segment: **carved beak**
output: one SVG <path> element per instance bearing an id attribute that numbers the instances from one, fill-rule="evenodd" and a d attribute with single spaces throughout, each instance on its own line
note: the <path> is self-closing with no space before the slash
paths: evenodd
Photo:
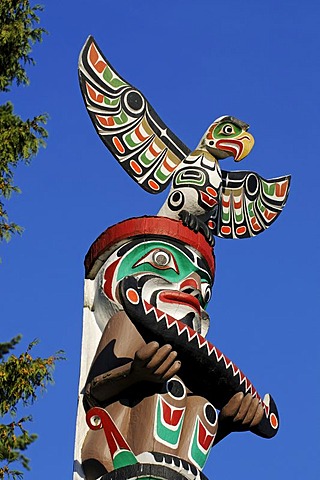
<path id="1" fill-rule="evenodd" d="M 226 139 L 218 140 L 216 144 L 217 148 L 226 152 L 233 156 L 235 161 L 239 161 L 246 157 L 250 152 L 254 144 L 254 138 L 250 133 L 246 132 L 240 137 L 235 139 Z"/>
<path id="2" fill-rule="evenodd" d="M 250 152 L 254 145 L 254 138 L 250 133 L 246 132 L 245 132 L 243 136 L 238 139 L 242 144 L 243 146 L 242 152 L 239 152 L 239 155 L 235 156 L 234 159 L 236 162 L 240 161 L 247 156 Z"/>

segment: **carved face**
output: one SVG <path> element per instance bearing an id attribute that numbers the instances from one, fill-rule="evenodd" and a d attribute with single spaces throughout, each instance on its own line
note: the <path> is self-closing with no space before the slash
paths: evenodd
<path id="1" fill-rule="evenodd" d="M 149 303 L 175 318 L 184 322 L 204 336 L 208 328 L 208 317 L 204 310 L 210 298 L 213 280 L 208 267 L 198 252 L 190 246 L 185 246 L 176 241 L 150 238 L 150 240 L 133 240 L 117 249 L 109 258 L 102 269 L 100 276 L 100 302 L 104 296 L 112 305 L 114 309 L 122 309 L 119 294 L 119 284 L 124 277 L 134 276 L 139 278 L 139 284 L 142 288 L 142 296 Z"/>
<path id="2" fill-rule="evenodd" d="M 249 125 L 231 116 L 224 116 L 215 120 L 213 124 L 208 129 L 206 133 L 200 142 L 199 147 L 205 147 L 215 158 L 222 159 L 233 155 L 235 161 L 239 161 L 246 157 L 250 152 L 254 144 L 254 139 L 252 135 L 247 132 Z"/>

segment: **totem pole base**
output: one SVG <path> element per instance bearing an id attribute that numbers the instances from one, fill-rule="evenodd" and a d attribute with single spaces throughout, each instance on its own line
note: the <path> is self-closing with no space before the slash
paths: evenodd
<path id="1" fill-rule="evenodd" d="M 144 480 L 208 480 L 206 476 L 193 465 L 185 461 L 173 456 L 160 454 L 161 453 L 153 453 L 151 454 L 156 457 L 156 460 L 160 462 L 162 458 L 162 464 L 142 464 L 138 463 L 133 465 L 129 465 L 115 470 L 102 476 L 99 480 L 137 480 L 135 479 Z M 171 463 L 171 468 L 167 465 Z"/>

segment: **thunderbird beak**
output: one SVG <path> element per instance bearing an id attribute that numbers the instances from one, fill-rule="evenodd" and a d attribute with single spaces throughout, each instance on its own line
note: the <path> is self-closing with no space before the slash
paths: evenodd
<path id="1" fill-rule="evenodd" d="M 247 156 L 251 150 L 254 144 L 254 139 L 252 135 L 246 132 L 240 138 L 234 139 L 228 139 L 218 140 L 216 144 L 217 148 L 230 153 L 234 158 L 234 160 L 238 162 Z"/>

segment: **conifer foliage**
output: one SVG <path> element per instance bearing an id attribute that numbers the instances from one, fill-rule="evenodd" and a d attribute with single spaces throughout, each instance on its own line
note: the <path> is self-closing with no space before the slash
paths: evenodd
<path id="1" fill-rule="evenodd" d="M 0 479 L 18 479 L 24 475 L 19 468 L 29 469 L 29 460 L 24 453 L 28 446 L 35 441 L 38 435 L 29 433 L 24 425 L 32 418 L 28 416 L 20 416 L 21 407 L 29 406 L 36 400 L 38 393 L 44 391 L 47 384 L 53 382 L 52 374 L 55 361 L 63 358 L 61 351 L 55 355 L 45 358 L 37 357 L 33 358 L 32 350 L 38 341 L 32 342 L 26 351 L 17 356 L 10 353 L 21 340 L 21 336 L 17 336 L 7 343 L 0 343 L 0 415 L 6 423 L 0 424 Z"/>
<path id="2" fill-rule="evenodd" d="M 0 344 L 0 479 L 17 479 L 23 476 L 21 469 L 29 469 L 29 460 L 25 454 L 27 448 L 38 436 L 27 431 L 26 424 L 32 417 L 21 415 L 21 408 L 30 406 L 41 392 L 45 390 L 47 385 L 53 381 L 52 375 L 55 361 L 63 358 L 61 353 L 45 358 L 31 356 L 37 341 L 31 343 L 26 351 L 16 356 L 11 352 L 21 340 L 20 335 L 8 342 Z M 47 120 L 47 114 L 42 114 L 30 119 L 23 120 L 14 112 L 12 102 L 8 101 L 0 106 L 0 241 L 9 240 L 12 233 L 21 233 L 22 229 L 8 218 L 4 203 L 13 192 L 19 192 L 19 188 L 14 183 L 14 170 L 20 162 L 29 164 L 41 146 L 45 146 L 47 132 L 43 126 Z M 33 44 L 41 41 L 44 29 L 38 25 L 40 20 L 37 14 L 43 8 L 37 5 L 31 6 L 29 0 L 0 0 L 0 93 L 8 95 L 13 84 L 27 86 L 29 82 L 26 67 L 35 63 L 30 55 Z"/>
<path id="3" fill-rule="evenodd" d="M 4 240 L 8 241 L 13 233 L 21 233 L 22 228 L 13 222 L 9 221 L 4 202 L 9 199 L 12 193 L 21 191 L 14 184 L 14 170 L 19 163 L 29 164 L 32 158 L 37 154 L 40 147 L 45 145 L 45 140 L 47 136 L 47 132 L 43 126 L 48 119 L 45 113 L 24 121 L 14 112 L 12 103 L 8 101 L 0 107 L 0 241 Z M 43 9 L 40 5 L 31 6 L 29 0 L 0 0 L 0 92 L 9 92 L 12 84 L 27 85 L 29 81 L 26 70 L 26 65 L 35 63 L 30 55 L 33 44 L 42 40 L 42 36 L 45 30 L 38 26 L 40 20 L 37 13 Z"/>

